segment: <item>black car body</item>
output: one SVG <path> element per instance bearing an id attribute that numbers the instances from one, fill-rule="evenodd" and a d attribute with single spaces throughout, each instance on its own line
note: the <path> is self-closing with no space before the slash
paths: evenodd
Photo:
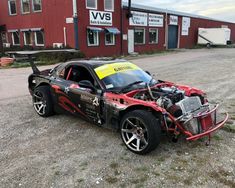
<path id="1" fill-rule="evenodd" d="M 56 112 L 70 114 L 81 117 L 100 126 L 120 130 L 122 138 L 127 147 L 132 151 L 139 154 L 144 154 L 149 152 L 156 148 L 160 141 L 160 136 L 162 131 L 172 132 L 175 138 L 181 133 L 185 134 L 188 140 L 195 140 L 204 136 L 208 136 L 223 125 L 227 119 L 228 115 L 222 120 L 218 122 L 218 118 L 215 118 L 218 105 L 210 105 L 205 97 L 205 93 L 198 89 L 186 86 L 174 84 L 170 82 L 160 80 L 156 80 L 148 73 L 144 71 L 135 65 L 124 60 L 103 61 L 97 60 L 84 60 L 82 61 L 73 61 L 61 64 L 52 69 L 39 71 L 33 63 L 34 73 L 30 75 L 28 80 L 29 86 L 29 90 L 33 99 L 33 104 L 36 111 L 40 116 L 45 117 L 52 115 Z"/>

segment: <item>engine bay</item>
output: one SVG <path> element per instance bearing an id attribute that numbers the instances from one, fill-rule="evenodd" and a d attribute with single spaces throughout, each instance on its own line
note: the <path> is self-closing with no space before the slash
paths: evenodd
<path id="1" fill-rule="evenodd" d="M 184 128 L 194 134 L 198 134 L 201 130 L 200 131 L 198 127 L 199 127 L 197 122 L 193 121 L 193 117 L 200 113 L 203 113 L 209 110 L 209 104 L 204 104 L 204 99 L 203 97 L 198 95 L 199 96 L 193 95 L 195 96 L 187 96 L 185 95 L 185 91 L 181 90 L 174 86 L 170 86 L 172 87 L 166 87 L 152 88 L 148 87 L 147 90 L 143 90 L 138 92 L 134 94 L 133 98 L 146 101 L 155 102 L 159 106 L 163 108 L 168 112 L 180 122 L 184 123 Z M 165 122 L 167 123 L 172 124 L 172 122 L 168 121 Z"/>

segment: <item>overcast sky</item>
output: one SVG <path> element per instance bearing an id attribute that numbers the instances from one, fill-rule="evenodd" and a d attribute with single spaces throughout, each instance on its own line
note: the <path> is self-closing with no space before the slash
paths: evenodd
<path id="1" fill-rule="evenodd" d="M 132 0 L 132 3 L 141 4 L 148 6 L 152 6 L 160 8 L 185 12 L 209 17 L 221 20 L 230 21 L 235 23 L 235 0 Z M 123 0 L 127 2 L 129 0 Z"/>

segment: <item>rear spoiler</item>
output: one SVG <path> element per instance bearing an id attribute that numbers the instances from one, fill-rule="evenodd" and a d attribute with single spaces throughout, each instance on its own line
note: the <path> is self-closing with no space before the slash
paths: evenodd
<path id="1" fill-rule="evenodd" d="M 14 57 L 16 55 L 23 55 L 28 56 L 29 62 L 34 74 L 39 74 L 40 72 L 40 71 L 37 67 L 33 60 L 32 56 L 37 54 L 44 53 L 62 52 L 70 52 L 74 53 L 79 51 L 78 50 L 72 49 L 63 49 L 59 50 L 46 50 L 30 51 L 13 51 L 5 52 L 6 54 L 10 54 L 9 55 Z"/>

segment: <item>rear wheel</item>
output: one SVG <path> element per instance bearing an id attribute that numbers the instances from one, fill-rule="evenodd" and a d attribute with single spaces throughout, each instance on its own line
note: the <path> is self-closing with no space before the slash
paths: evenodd
<path id="1" fill-rule="evenodd" d="M 209 44 L 208 42 L 206 45 L 207 48 L 210 48 L 211 46 L 210 42 Z"/>
<path id="2" fill-rule="evenodd" d="M 33 98 L 33 105 L 35 110 L 39 115 L 43 117 L 47 117 L 53 115 L 53 106 L 52 102 L 51 97 L 49 86 L 40 86 L 34 90 L 32 100 Z"/>
<path id="3" fill-rule="evenodd" d="M 159 120 L 150 112 L 142 110 L 136 110 L 128 113 L 122 118 L 121 123 L 121 136 L 123 141 L 128 149 L 135 153 L 140 154 L 146 154 L 150 152 L 156 148 L 159 144 L 160 142 L 161 130 Z"/>

